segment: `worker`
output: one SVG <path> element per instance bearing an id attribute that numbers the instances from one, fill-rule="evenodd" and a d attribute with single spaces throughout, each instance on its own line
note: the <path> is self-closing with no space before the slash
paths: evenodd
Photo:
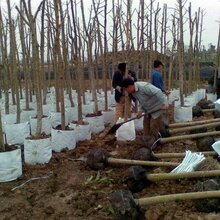
<path id="1" fill-rule="evenodd" d="M 130 94 L 139 101 L 140 106 L 140 110 L 137 114 L 138 119 L 139 118 L 143 115 L 144 112 L 143 129 L 144 129 L 143 136 L 143 140 L 147 147 L 151 148 L 155 142 L 159 137 L 159 132 L 161 127 L 162 119 L 163 112 L 167 109 L 166 100 L 161 90 L 154 86 L 150 83 L 146 82 L 135 82 L 131 79 L 127 78 L 122 81 L 122 87 Z"/>
<path id="2" fill-rule="evenodd" d="M 114 122 L 116 123 L 117 122 L 119 118 L 124 118 L 125 116 L 125 92 L 123 88 L 122 87 L 122 82 L 125 77 L 126 65 L 126 63 L 119 63 L 118 66 L 118 70 L 114 73 L 112 82 L 112 86 L 115 90 L 115 99 L 116 103 L 115 114 Z M 128 77 L 133 81 L 137 81 L 134 71 L 128 70 Z M 131 106 L 131 99 L 132 97 L 130 95 L 129 100 L 129 104 L 128 108 L 132 107 Z"/>

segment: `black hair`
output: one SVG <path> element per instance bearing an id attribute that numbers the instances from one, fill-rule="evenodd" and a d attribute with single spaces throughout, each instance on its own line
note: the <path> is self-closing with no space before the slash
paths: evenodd
<path id="1" fill-rule="evenodd" d="M 126 63 L 119 63 L 118 65 L 118 69 L 123 72 L 125 72 L 126 68 Z"/>
<path id="2" fill-rule="evenodd" d="M 154 68 L 156 68 L 160 66 L 160 65 L 164 66 L 162 62 L 159 60 L 155 60 L 154 63 Z"/>
<path id="3" fill-rule="evenodd" d="M 125 78 L 122 82 L 121 86 L 122 84 L 122 87 L 126 88 L 131 85 L 134 85 L 134 81 L 133 80 L 129 78 Z"/>

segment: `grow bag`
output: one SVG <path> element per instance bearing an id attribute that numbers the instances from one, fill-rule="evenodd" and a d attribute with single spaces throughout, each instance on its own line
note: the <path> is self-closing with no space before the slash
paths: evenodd
<path id="1" fill-rule="evenodd" d="M 104 124 L 104 119 L 103 115 L 99 115 L 101 116 L 90 117 L 86 117 L 86 119 L 84 120 L 88 121 L 91 127 L 91 132 L 95 134 L 99 133 L 105 129 Z"/>
<path id="2" fill-rule="evenodd" d="M 42 127 L 41 131 L 43 134 L 43 132 L 47 135 L 51 133 L 51 122 L 49 118 L 50 117 L 43 117 L 42 120 Z M 37 118 L 32 118 L 30 119 L 31 135 L 35 135 L 37 130 Z"/>
<path id="3" fill-rule="evenodd" d="M 50 112 L 50 116 L 49 117 L 51 122 L 51 126 L 55 128 L 56 127 L 61 124 L 61 112 Z M 68 125 L 68 122 L 67 115 L 65 115 L 65 125 Z"/>
<path id="4" fill-rule="evenodd" d="M 74 149 L 76 146 L 76 131 L 74 130 L 57 130 L 52 128 L 51 131 L 51 140 L 52 150 L 56 152 L 60 152 L 62 149 L 67 148 L 70 150 Z"/>
<path id="5" fill-rule="evenodd" d="M 22 164 L 21 153 L 21 149 L 19 148 L 16 149 L 11 151 L 5 152 L 1 152 L 0 155 L 0 182 L 4 182 L 11 181 L 16 179 L 22 175 Z"/>
<path id="6" fill-rule="evenodd" d="M 90 124 L 88 123 L 89 124 L 79 125 L 74 123 L 70 123 L 70 127 L 74 129 L 75 129 L 76 133 L 75 132 L 76 136 L 76 142 L 87 140 L 90 140 L 91 138 L 91 133 Z"/>
<path id="7" fill-rule="evenodd" d="M 22 110 L 21 115 L 21 122 L 29 122 L 31 117 L 37 116 L 36 115 L 36 111 L 34 110 Z"/>
<path id="8" fill-rule="evenodd" d="M 115 112 L 114 110 L 110 110 L 108 111 L 102 111 L 103 116 L 104 124 L 113 123 L 114 122 L 114 118 Z"/>
<path id="9" fill-rule="evenodd" d="M 124 124 L 117 130 L 116 135 L 118 141 L 130 141 L 135 140 L 136 136 L 135 129 L 134 121 L 130 121 Z M 125 120 L 123 119 L 119 119 L 117 123 L 123 122 Z"/>
<path id="10" fill-rule="evenodd" d="M 55 106 L 52 104 L 47 104 L 42 106 L 43 110 L 43 115 L 45 115 L 49 116 L 51 114 L 49 113 L 55 111 Z"/>
<path id="11" fill-rule="evenodd" d="M 52 156 L 51 138 L 46 138 L 44 139 L 25 139 L 24 144 L 24 153 L 25 163 L 30 164 L 37 164 L 37 163 L 41 164 L 48 163 Z"/>
<path id="12" fill-rule="evenodd" d="M 215 102 L 217 98 L 217 95 L 213 93 L 209 93 L 205 94 L 207 95 L 207 100 L 210 101 Z"/>
<path id="13" fill-rule="evenodd" d="M 90 114 L 94 112 L 94 108 L 93 104 L 85 104 L 87 105 L 82 105 L 82 111 L 83 115 L 85 115 Z"/>
<path id="14" fill-rule="evenodd" d="M 70 107 L 66 109 L 67 118 L 69 123 L 73 121 L 77 121 L 78 119 L 78 107 L 77 106 L 75 107 Z"/>
<path id="15" fill-rule="evenodd" d="M 30 127 L 28 122 L 24 122 L 26 123 L 12 124 L 6 124 L 5 127 L 6 140 L 8 144 L 24 144 L 24 139 L 30 135 Z"/>
<path id="16" fill-rule="evenodd" d="M 192 121 L 192 107 L 190 106 L 183 106 L 185 107 L 177 106 L 179 107 L 175 107 L 174 110 L 174 120 L 175 122 L 179 122 Z"/>

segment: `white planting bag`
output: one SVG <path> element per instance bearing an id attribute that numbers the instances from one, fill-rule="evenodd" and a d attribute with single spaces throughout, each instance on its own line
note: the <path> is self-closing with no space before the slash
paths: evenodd
<path id="1" fill-rule="evenodd" d="M 67 119 L 68 117 L 68 122 L 70 123 L 74 121 L 77 121 L 78 119 L 78 107 L 77 106 L 75 107 L 70 107 L 66 109 Z"/>
<path id="2" fill-rule="evenodd" d="M 30 127 L 28 122 L 24 122 L 26 123 L 12 124 L 7 124 L 5 125 L 5 129 L 6 139 L 7 143 L 12 145 L 15 144 L 24 144 L 24 139 L 30 135 Z"/>
<path id="3" fill-rule="evenodd" d="M 186 154 L 183 160 L 176 168 L 171 171 L 171 173 L 177 173 L 186 172 L 190 172 L 194 171 L 199 164 L 204 160 L 205 160 L 205 158 L 203 154 L 201 153 L 192 153 L 192 152 L 187 150 L 186 153 Z"/>
<path id="4" fill-rule="evenodd" d="M 51 122 L 51 126 L 54 128 L 61 124 L 61 112 L 50 112 L 50 116 L 49 117 Z M 68 121 L 66 113 L 65 116 L 65 125 L 68 125 Z"/>
<path id="5" fill-rule="evenodd" d="M 192 106 L 183 106 L 185 107 L 177 106 L 179 107 L 174 107 L 174 121 L 177 122 L 181 122 L 192 121 Z"/>
<path id="6" fill-rule="evenodd" d="M 1 152 L 0 155 L 0 182 L 4 182 L 11 181 L 16 179 L 22 175 L 22 165 L 21 152 L 21 148 L 6 152 Z"/>
<path id="7" fill-rule="evenodd" d="M 35 117 L 36 115 L 36 111 L 34 110 L 26 111 L 28 110 L 22 110 L 21 115 L 21 122 L 29 122 L 31 117 Z"/>
<path id="8" fill-rule="evenodd" d="M 144 117 L 139 118 L 141 119 L 135 119 L 134 121 L 135 129 L 138 131 L 143 130 L 143 121 Z"/>
<path id="9" fill-rule="evenodd" d="M 101 116 L 91 117 L 86 117 L 86 119 L 85 120 L 89 122 L 91 128 L 91 132 L 95 134 L 99 133 L 105 129 L 104 124 L 104 118 L 102 114 Z"/>
<path id="10" fill-rule="evenodd" d="M 16 122 L 16 114 L 4 114 L 2 118 L 2 122 L 5 124 L 15 124 Z"/>
<path id="11" fill-rule="evenodd" d="M 70 123 L 70 127 L 74 129 L 75 129 L 76 133 L 76 142 L 87 140 L 90 140 L 91 138 L 91 132 L 90 125 L 89 123 L 84 125 L 80 125 L 72 123 Z"/>
<path id="12" fill-rule="evenodd" d="M 88 105 L 82 105 L 82 111 L 83 115 L 85 115 L 90 114 L 94 112 L 93 109 L 94 111 L 94 105 L 90 104 L 86 104 Z"/>
<path id="13" fill-rule="evenodd" d="M 120 126 L 120 127 L 116 132 L 116 137 L 118 141 L 130 141 L 135 140 L 136 136 L 135 128 L 134 124 L 134 120 L 132 121 L 130 121 Z M 119 119 L 117 123 L 123 122 L 125 120 L 123 119 Z"/>
<path id="14" fill-rule="evenodd" d="M 55 105 L 53 104 L 47 104 L 42 106 L 43 110 L 43 115 L 49 116 L 50 114 L 50 112 L 54 112 L 55 110 Z"/>
<path id="15" fill-rule="evenodd" d="M 216 141 L 216 142 L 212 144 L 212 147 L 217 154 L 220 155 L 220 140 L 218 141 Z"/>
<path id="16" fill-rule="evenodd" d="M 191 96 L 187 96 L 184 100 L 184 102 L 186 106 L 190 106 L 194 107 L 197 103 L 197 101 L 194 95 L 189 95 Z"/>
<path id="17" fill-rule="evenodd" d="M 102 111 L 104 122 L 104 124 L 113 123 L 114 123 L 114 119 L 115 111 L 113 110 L 109 110 L 111 111 Z"/>
<path id="18" fill-rule="evenodd" d="M 207 93 L 207 100 L 210 101 L 215 102 L 217 98 L 217 95 L 213 93 Z"/>
<path id="19" fill-rule="evenodd" d="M 25 139 L 24 144 L 24 153 L 25 163 L 30 164 L 37 164 L 37 163 L 41 164 L 48 163 L 50 160 L 52 156 L 51 138 L 46 138 L 44 139 Z"/>
<path id="20" fill-rule="evenodd" d="M 105 108 L 105 102 L 103 98 L 99 100 L 98 103 L 98 109 L 99 111 L 103 111 Z"/>
<path id="21" fill-rule="evenodd" d="M 42 126 L 41 133 L 43 133 L 43 132 L 47 135 L 51 133 L 51 122 L 49 118 L 50 117 L 43 117 L 42 120 Z M 30 118 L 30 119 L 31 135 L 35 135 L 37 130 L 37 119 L 35 118 Z"/>
<path id="22" fill-rule="evenodd" d="M 57 130 L 52 128 L 51 131 L 51 138 L 52 144 L 51 142 L 52 148 L 52 150 L 56 152 L 60 152 L 62 149 L 67 148 L 70 150 L 74 149 L 76 146 L 76 131 L 74 130 Z"/>
<path id="23" fill-rule="evenodd" d="M 214 102 L 215 106 L 215 109 L 220 110 L 220 99 L 219 99 Z"/>

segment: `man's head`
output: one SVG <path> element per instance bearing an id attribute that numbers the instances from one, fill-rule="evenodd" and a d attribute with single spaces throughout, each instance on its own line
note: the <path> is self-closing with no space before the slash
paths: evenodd
<path id="1" fill-rule="evenodd" d="M 132 79 L 128 78 L 127 78 L 123 80 L 122 83 L 122 87 L 124 87 L 127 93 L 130 94 L 135 92 L 135 88 L 134 81 Z"/>
<path id="2" fill-rule="evenodd" d="M 126 67 L 126 63 L 119 63 L 118 65 L 118 69 L 123 73 L 125 73 Z"/>
<path id="3" fill-rule="evenodd" d="M 162 62 L 159 60 L 155 60 L 154 63 L 154 68 L 157 69 L 161 70 L 164 66 Z"/>

